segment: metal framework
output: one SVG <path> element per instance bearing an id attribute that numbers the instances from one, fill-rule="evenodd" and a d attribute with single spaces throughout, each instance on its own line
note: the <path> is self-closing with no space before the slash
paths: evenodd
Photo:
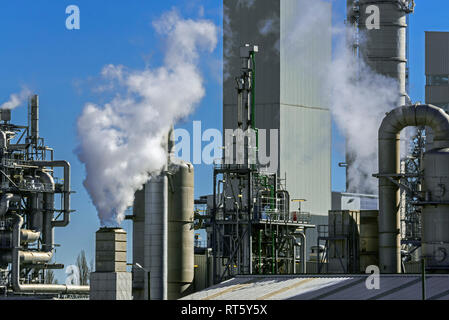
<path id="1" fill-rule="evenodd" d="M 213 202 L 206 215 L 210 217 L 209 230 L 209 245 L 213 250 L 213 266 L 214 282 L 216 283 L 239 274 L 278 274 L 297 273 L 296 266 L 299 260 L 302 264 L 302 272 L 306 271 L 305 230 L 314 226 L 310 225 L 310 214 L 290 211 L 290 196 L 276 173 L 267 173 L 257 161 L 257 155 L 259 144 L 255 114 L 256 63 L 255 54 L 259 51 L 257 46 L 246 45 L 240 48 L 240 55 L 242 62 L 241 74 L 236 80 L 238 97 L 237 110 L 237 133 L 230 137 L 225 137 L 225 155 L 223 163 L 215 165 L 213 177 Z M 298 248 L 302 249 L 298 258 Z M 202 218 L 198 214 L 196 219 Z"/>
<path id="2" fill-rule="evenodd" d="M 214 170 L 214 182 L 213 207 L 211 211 L 211 245 L 214 255 L 213 269 L 215 284 L 236 275 L 247 274 L 294 274 L 298 272 L 297 264 L 301 263 L 301 272 L 305 273 L 305 233 L 307 228 L 315 228 L 310 223 L 310 214 L 298 211 L 291 212 L 289 195 L 275 175 L 263 174 L 257 170 L 227 167 L 220 166 Z"/>
<path id="3" fill-rule="evenodd" d="M 46 283 L 46 271 L 50 269 L 60 269 L 65 267 L 60 264 L 52 263 L 55 248 L 54 237 L 54 228 L 68 226 L 70 219 L 70 196 L 72 192 L 70 188 L 70 164 L 66 161 L 54 161 L 53 156 L 53 149 L 46 146 L 43 138 L 39 137 L 39 97 L 35 95 L 30 98 L 28 117 L 28 126 L 23 126 L 11 124 L 11 110 L 1 110 L 0 115 L 0 268 L 0 285 L 6 293 L 11 292 L 15 294 L 31 293 L 50 294 L 59 294 L 88 293 L 90 287 L 71 287 Z M 64 181 L 55 178 L 54 167 L 64 168 Z M 61 207 L 55 207 L 55 195 L 61 195 Z"/>

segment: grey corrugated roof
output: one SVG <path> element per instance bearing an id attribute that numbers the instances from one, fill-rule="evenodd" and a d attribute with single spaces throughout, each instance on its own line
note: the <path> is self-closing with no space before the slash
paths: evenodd
<path id="1" fill-rule="evenodd" d="M 183 298 L 187 300 L 372 300 L 422 300 L 422 280 L 420 275 L 401 274 L 403 275 L 380 275 L 380 290 L 369 290 L 366 286 L 367 275 L 338 275 L 316 276 L 238 276 L 230 280 Z M 427 275 L 426 280 L 426 289 L 427 299 L 440 299 L 445 300 L 449 299 L 449 275 Z"/>

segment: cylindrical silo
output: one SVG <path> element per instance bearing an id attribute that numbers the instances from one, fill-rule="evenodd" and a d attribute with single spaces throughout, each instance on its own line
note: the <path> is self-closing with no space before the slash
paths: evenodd
<path id="1" fill-rule="evenodd" d="M 364 60 L 375 72 L 389 77 L 398 81 L 400 98 L 399 102 L 399 106 L 406 104 L 407 46 L 407 14 L 413 10 L 411 1 L 403 0 L 360 0 L 360 9 L 359 30 L 362 32 L 360 44 L 360 54 Z"/>
<path id="2" fill-rule="evenodd" d="M 166 255 L 167 249 L 167 234 L 164 229 L 167 227 L 166 213 L 168 210 L 168 176 L 164 173 L 159 176 L 152 178 L 145 187 L 145 225 L 144 244 L 145 266 L 150 273 L 150 294 L 151 300 L 163 300 L 167 299 L 167 259 Z M 147 298 L 148 292 L 148 273 L 145 278 L 145 298 Z"/>
<path id="3" fill-rule="evenodd" d="M 449 268 L 449 172 L 449 147 L 442 149 L 435 149 L 428 152 L 424 155 L 424 172 L 423 189 L 426 195 L 426 203 L 429 203 L 423 207 L 422 216 L 422 253 L 426 260 L 427 267 L 436 270 Z"/>
<path id="4" fill-rule="evenodd" d="M 174 173 L 170 177 L 168 197 L 169 208 L 168 219 L 168 300 L 178 299 L 189 293 L 189 289 L 193 281 L 194 275 L 194 229 L 193 225 L 194 207 L 194 169 L 192 164 L 182 161 L 177 161 L 175 165 L 170 165 L 170 171 Z"/>
<path id="5" fill-rule="evenodd" d="M 145 270 L 137 267 L 136 265 L 145 266 L 145 248 L 143 239 L 145 234 L 145 191 L 146 185 L 144 185 L 143 189 L 136 192 L 133 207 L 133 230 L 132 234 L 133 238 L 133 287 L 132 292 L 134 300 L 145 300 L 145 280 L 146 276 Z"/>

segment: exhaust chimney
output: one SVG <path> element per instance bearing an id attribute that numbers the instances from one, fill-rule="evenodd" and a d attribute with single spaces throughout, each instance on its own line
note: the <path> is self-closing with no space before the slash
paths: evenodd
<path id="1" fill-rule="evenodd" d="M 39 99 L 38 95 L 34 95 L 31 97 L 30 106 L 30 135 L 32 139 L 32 142 L 37 143 L 37 141 L 39 137 Z"/>

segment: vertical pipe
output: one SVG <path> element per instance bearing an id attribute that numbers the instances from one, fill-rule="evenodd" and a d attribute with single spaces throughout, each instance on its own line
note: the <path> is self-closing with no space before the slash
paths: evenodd
<path id="1" fill-rule="evenodd" d="M 31 108 L 30 113 L 31 117 L 30 121 L 32 142 L 36 144 L 39 137 L 39 99 L 38 95 L 33 95 L 31 98 L 31 102 L 30 106 Z"/>
<path id="2" fill-rule="evenodd" d="M 250 55 L 252 65 L 251 82 L 251 123 L 252 129 L 256 129 L 256 109 L 255 100 L 256 78 L 256 70 L 255 53 L 254 52 Z"/>
<path id="3" fill-rule="evenodd" d="M 161 294 L 162 300 L 167 300 L 168 272 L 168 179 L 167 174 L 165 171 L 162 177 L 163 183 L 162 195 L 163 199 L 162 222 L 162 287 Z"/>
<path id="4" fill-rule="evenodd" d="M 147 300 L 151 300 L 151 274 L 149 270 L 147 273 Z"/>
<path id="5" fill-rule="evenodd" d="M 296 250 L 295 243 L 296 241 L 294 237 L 293 237 L 291 241 L 292 253 L 292 273 L 295 274 L 296 274 Z"/>
<path id="6" fill-rule="evenodd" d="M 307 263 L 306 261 L 307 251 L 306 237 L 305 232 L 298 233 L 299 234 L 301 238 L 301 259 L 302 269 L 302 273 L 306 274 L 307 270 L 306 271 Z"/>
<path id="7" fill-rule="evenodd" d="M 274 276 L 275 272 L 275 235 L 276 237 L 275 231 L 272 231 L 272 273 Z"/>
<path id="8" fill-rule="evenodd" d="M 259 265 L 259 274 L 262 274 L 262 263 L 261 259 L 262 251 L 262 241 L 263 231 L 261 228 L 259 231 L 259 245 L 258 249 Z"/>
<path id="9" fill-rule="evenodd" d="M 248 272 L 249 274 L 253 274 L 253 266 L 252 245 L 252 240 L 253 242 L 252 233 L 252 221 L 253 217 L 252 212 L 253 208 L 252 207 L 252 175 L 250 170 L 248 173 L 248 181 L 247 179 L 248 186 L 247 184 L 248 193 L 247 197 L 248 197 L 247 203 L 248 211 L 248 250 L 249 268 Z"/>
<path id="10" fill-rule="evenodd" d="M 426 262 L 425 258 L 422 258 L 422 300 L 426 300 Z"/>
<path id="11" fill-rule="evenodd" d="M 217 175 L 215 171 L 214 170 L 213 185 L 213 204 L 212 219 L 211 219 L 213 231 L 212 234 L 212 245 L 213 253 L 212 251 L 213 257 L 212 256 L 213 262 L 213 279 L 212 284 L 216 284 L 217 280 L 217 247 L 216 242 L 217 238 L 216 235 L 217 231 L 216 220 L 216 212 L 217 208 L 216 195 L 217 195 L 216 190 L 217 186 L 216 183 Z"/>

